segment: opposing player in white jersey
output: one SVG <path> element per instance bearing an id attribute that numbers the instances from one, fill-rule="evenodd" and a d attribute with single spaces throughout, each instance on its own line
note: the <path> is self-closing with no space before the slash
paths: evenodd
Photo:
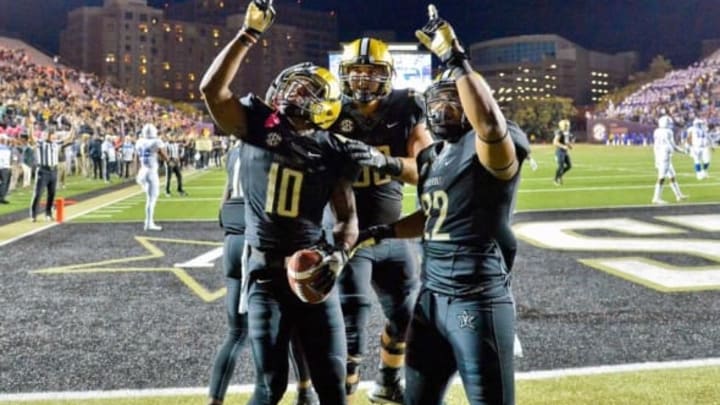
<path id="1" fill-rule="evenodd" d="M 654 147 L 655 167 L 657 168 L 658 176 L 652 201 L 653 204 L 667 204 L 662 198 L 662 189 L 666 178 L 670 181 L 670 186 L 678 202 L 687 198 L 681 191 L 676 179 L 676 174 L 672 162 L 672 155 L 674 151 L 683 152 L 681 148 L 674 141 L 673 122 L 670 116 L 664 115 L 658 119 L 658 127 L 654 132 Z"/>
<path id="2" fill-rule="evenodd" d="M 164 150 L 164 144 L 157 136 L 158 130 L 154 125 L 148 123 L 143 126 L 140 139 L 136 142 L 137 155 L 140 162 L 140 168 L 136 180 L 139 185 L 143 188 L 146 194 L 146 200 L 144 230 L 159 231 L 163 228 L 154 223 L 154 210 L 159 194 L 158 155 L 166 162 L 167 156 Z"/>
<path id="3" fill-rule="evenodd" d="M 705 121 L 697 117 L 693 122 L 693 124 L 688 130 L 688 136 L 687 140 L 689 148 L 689 153 L 693 159 L 694 163 L 694 168 L 698 181 L 708 177 L 708 170 L 711 158 L 711 143 L 712 143 L 707 130 Z"/>

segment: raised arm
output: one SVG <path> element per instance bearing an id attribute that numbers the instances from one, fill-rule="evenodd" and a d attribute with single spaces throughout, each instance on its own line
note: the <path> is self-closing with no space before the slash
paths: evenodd
<path id="1" fill-rule="evenodd" d="M 450 70 L 456 84 L 461 104 L 468 121 L 476 133 L 476 154 L 482 165 L 498 179 L 506 180 L 512 178 L 518 172 L 518 165 L 512 140 L 508 135 L 507 124 L 498 104 L 492 95 L 490 88 L 481 75 L 474 71 L 469 63 L 467 54 L 461 45 L 450 24 L 438 16 L 437 9 L 431 4 L 429 8 L 429 22 L 420 30 L 416 31 L 416 35 L 419 41 L 436 55 Z"/>
<path id="2" fill-rule="evenodd" d="M 207 108 L 217 125 L 227 134 L 234 134 L 241 138 L 245 136 L 247 124 L 246 114 L 239 101 L 230 90 L 230 84 L 236 75 L 240 65 L 252 45 L 256 43 L 262 33 L 269 28 L 275 17 L 275 11 L 272 5 L 272 0 L 254 0 L 248 5 L 243 26 L 234 37 L 215 58 L 201 80 L 200 89 L 204 97 Z"/>

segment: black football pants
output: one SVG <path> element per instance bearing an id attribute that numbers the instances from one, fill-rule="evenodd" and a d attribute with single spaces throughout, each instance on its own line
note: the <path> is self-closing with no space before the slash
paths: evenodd
<path id="1" fill-rule="evenodd" d="M 507 286 L 507 294 L 503 297 L 485 300 L 480 296 L 453 297 L 421 289 L 410 326 L 407 340 L 405 405 L 441 405 L 449 383 L 456 370 L 461 377 L 469 405 L 514 405 L 514 372 L 513 357 L 515 312 L 511 294 Z"/>
<path id="2" fill-rule="evenodd" d="M 367 326 L 373 301 L 372 296 L 374 290 L 389 325 L 388 332 L 393 339 L 400 342 L 405 341 L 405 334 L 411 318 L 414 303 L 419 285 L 417 249 L 412 242 L 404 240 L 387 240 L 377 245 L 359 250 L 348 263 L 341 274 L 338 284 L 345 323 L 348 352 L 349 356 L 362 356 L 366 350 L 368 339 Z"/>
<path id="3" fill-rule="evenodd" d="M 57 169 L 49 169 L 41 167 L 37 169 L 35 187 L 33 197 L 31 204 L 31 212 L 30 214 L 32 218 L 36 218 L 39 202 L 43 192 L 46 188 L 47 194 L 45 213 L 46 216 L 52 216 L 52 210 L 56 191 L 57 179 Z"/>
<path id="4" fill-rule="evenodd" d="M 244 235 L 229 234 L 225 236 L 223 254 L 223 267 L 227 292 L 225 300 L 228 326 L 226 336 L 216 355 L 213 365 L 209 390 L 209 397 L 223 400 L 234 371 L 236 361 L 247 339 L 248 331 L 247 314 L 242 314 L 238 312 L 241 290 L 242 259 L 244 243 Z"/>
<path id="5" fill-rule="evenodd" d="M 307 304 L 300 301 L 290 289 L 284 267 L 284 257 L 273 257 L 251 251 L 248 261 L 249 290 L 248 295 L 248 326 L 256 372 L 255 390 L 249 405 L 273 405 L 279 402 L 287 388 L 289 364 L 288 359 L 290 338 L 294 333 L 302 346 L 310 371 L 311 378 L 322 405 L 345 405 L 346 348 L 342 315 L 336 288 L 324 303 Z"/>

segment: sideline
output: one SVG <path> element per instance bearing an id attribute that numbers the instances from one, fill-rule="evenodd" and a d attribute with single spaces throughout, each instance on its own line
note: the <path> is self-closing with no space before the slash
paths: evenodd
<path id="1" fill-rule="evenodd" d="M 73 219 L 139 194 L 143 192 L 138 185 L 133 183 L 132 185 L 115 191 L 85 200 L 65 207 L 65 221 L 69 221 Z M 4 246 L 19 240 L 59 225 L 57 222 L 45 223 L 40 215 L 37 222 L 31 222 L 28 218 L 4 225 L 0 227 L 0 247 Z"/>
<path id="2" fill-rule="evenodd" d="M 142 190 L 138 184 L 131 182 L 127 187 L 94 197 L 79 202 L 65 207 L 65 223 L 82 216 L 127 199 L 143 194 Z M 38 216 L 38 222 L 32 222 L 27 218 L 4 225 L 0 226 L 0 247 L 3 247 L 14 242 L 59 225 L 57 222 L 48 223 L 43 221 L 42 217 Z M 189 172 L 184 176 L 184 180 L 192 179 L 206 172 L 199 170 L 194 170 Z"/>
<path id="3" fill-rule="evenodd" d="M 515 373 L 516 381 L 531 380 L 536 380 L 616 373 L 635 372 L 716 366 L 720 366 L 720 358 L 706 358 L 689 360 L 661 362 L 634 363 L 618 365 L 606 365 L 602 366 L 521 372 Z M 51 392 L 7 394 L 0 394 L 0 402 L 17 401 L 72 400 L 87 400 L 125 398 L 160 397 L 194 395 L 207 395 L 207 387 L 196 387 L 192 388 L 174 388 L 127 390 L 99 391 Z M 254 389 L 254 384 L 241 384 L 228 387 L 228 394 L 251 393 Z M 373 381 L 364 381 L 360 383 L 360 388 L 366 390 L 372 386 Z M 287 391 L 294 392 L 295 384 L 288 384 Z M 453 379 L 452 385 L 457 385 L 461 384 L 459 377 Z"/>

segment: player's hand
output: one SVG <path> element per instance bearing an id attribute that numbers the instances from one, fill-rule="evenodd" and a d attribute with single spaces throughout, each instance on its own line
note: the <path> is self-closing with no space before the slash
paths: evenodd
<path id="1" fill-rule="evenodd" d="M 271 26 L 274 21 L 276 16 L 276 12 L 272 4 L 274 0 L 252 0 L 249 4 L 246 11 L 243 27 L 244 31 L 257 39 Z"/>
<path id="2" fill-rule="evenodd" d="M 312 248 L 319 252 L 322 256 L 322 260 L 316 270 L 320 272 L 311 283 L 311 287 L 317 291 L 329 291 L 335 283 L 343 269 L 349 260 L 349 256 L 347 251 L 339 247 L 326 244 L 322 244 Z"/>
<path id="3" fill-rule="evenodd" d="M 395 235 L 394 227 L 389 224 L 382 224 L 369 227 L 360 231 L 357 241 L 355 245 L 350 252 L 350 258 L 360 249 L 373 246 L 380 243 L 382 240 L 394 237 Z"/>
<path id="4" fill-rule="evenodd" d="M 376 148 L 358 140 L 348 139 L 345 144 L 352 160 L 362 166 L 373 168 L 381 174 L 385 175 L 400 176 L 403 166 L 402 161 L 398 158 L 385 155 Z"/>
<path id="5" fill-rule="evenodd" d="M 460 43 L 451 25 L 445 20 L 439 17 L 436 7 L 432 3 L 428 7 L 429 20 L 421 29 L 416 31 L 415 34 L 419 41 L 428 49 L 438 57 L 441 61 L 449 66 L 460 66 L 463 61 L 467 59 L 467 55 Z"/>

